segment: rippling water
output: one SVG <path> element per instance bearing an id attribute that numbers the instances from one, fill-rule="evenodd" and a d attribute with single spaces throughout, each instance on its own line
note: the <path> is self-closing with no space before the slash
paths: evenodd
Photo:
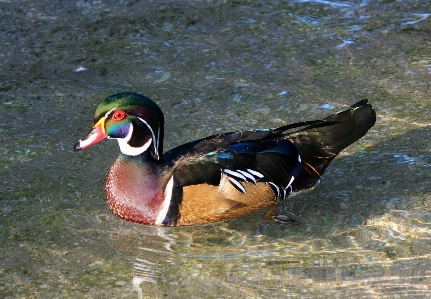
<path id="1" fill-rule="evenodd" d="M 427 298 L 431 296 L 430 105 L 431 56 L 430 51 L 431 12 L 427 2 L 413 1 L 136 1 L 1 1 L 0 64 L 0 152 L 0 298 Z M 222 223 L 186 228 L 152 228 L 124 222 L 110 213 L 104 199 L 103 182 L 107 171 L 118 152 L 115 142 L 106 142 L 78 154 L 72 153 L 72 145 L 89 130 L 96 105 L 105 97 L 119 91 L 141 92 L 159 103 L 167 116 L 165 149 L 217 132 L 240 129 L 273 127 L 297 121 L 324 117 L 363 98 L 368 98 L 378 112 L 378 123 L 361 141 L 351 146 L 332 163 L 316 188 L 290 198 L 286 208 L 299 217 L 300 226 L 267 225 L 261 218 L 263 211 Z"/>

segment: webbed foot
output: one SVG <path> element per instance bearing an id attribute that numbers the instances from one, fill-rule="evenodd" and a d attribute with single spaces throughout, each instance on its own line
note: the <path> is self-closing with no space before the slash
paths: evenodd
<path id="1" fill-rule="evenodd" d="M 296 216 L 292 213 L 288 212 L 283 213 L 279 213 L 277 210 L 277 206 L 273 205 L 275 206 L 272 206 L 267 210 L 263 216 L 263 220 L 264 219 L 268 221 L 274 222 L 278 224 L 288 225 L 293 224 L 298 225 L 299 221 Z"/>

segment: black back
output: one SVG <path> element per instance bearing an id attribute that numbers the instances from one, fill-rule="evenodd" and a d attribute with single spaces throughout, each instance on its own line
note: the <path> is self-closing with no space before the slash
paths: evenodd
<path id="1" fill-rule="evenodd" d="M 353 105 L 346 110 L 334 114 L 322 120 L 302 122 L 280 127 L 275 129 L 233 132 L 211 136 L 182 145 L 169 151 L 163 155 L 164 161 L 173 168 L 174 175 L 181 186 L 205 183 L 219 185 L 222 171 L 226 169 L 234 171 L 244 171 L 250 169 L 263 175 L 263 177 L 257 176 L 256 181 L 270 182 L 285 189 L 294 176 L 292 187 L 294 191 L 312 187 L 324 172 L 328 165 L 336 156 L 342 150 L 365 135 L 368 130 L 374 125 L 376 118 L 375 111 L 366 99 Z M 298 152 L 301 158 L 302 162 L 298 162 Z"/>
<path id="2" fill-rule="evenodd" d="M 332 160 L 344 149 L 364 136 L 371 127 L 375 124 L 376 118 L 376 113 L 371 104 L 369 104 L 367 100 L 363 100 L 354 104 L 348 109 L 334 114 L 324 119 L 322 123 L 312 124 L 294 133 L 288 135 L 287 139 L 291 141 L 297 148 L 303 160 L 303 170 L 298 178 L 293 182 L 294 192 L 314 186 Z"/>

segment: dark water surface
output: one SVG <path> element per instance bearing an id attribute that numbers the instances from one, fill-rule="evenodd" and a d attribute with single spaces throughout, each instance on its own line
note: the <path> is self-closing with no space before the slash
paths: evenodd
<path id="1" fill-rule="evenodd" d="M 54 1 L 0 1 L 0 176 L 0 298 L 431 298 L 431 154 L 430 149 L 431 9 L 427 1 Z M 226 222 L 203 226 L 182 228 L 153 228 L 124 222 L 110 213 L 105 202 L 103 186 L 106 173 L 119 151 L 116 142 L 108 141 L 79 153 L 73 153 L 72 145 L 90 130 L 95 106 L 107 96 L 119 91 L 133 91 L 145 94 L 160 104 L 166 115 L 165 149 L 211 133 L 241 129 L 274 127 L 293 122 L 324 117 L 366 97 L 376 107 L 378 118 L 376 125 L 362 140 L 349 148 L 333 162 L 317 187 L 289 199 L 288 209 L 299 217 L 301 224 L 297 226 L 265 225 L 260 212 Z"/>

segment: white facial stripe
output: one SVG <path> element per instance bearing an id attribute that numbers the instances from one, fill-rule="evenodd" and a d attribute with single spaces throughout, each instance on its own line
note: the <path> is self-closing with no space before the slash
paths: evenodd
<path id="1" fill-rule="evenodd" d="M 158 213 L 155 221 L 155 225 L 161 225 L 166 217 L 167 213 L 168 212 L 172 197 L 174 182 L 173 176 L 172 176 L 167 185 L 165 189 L 165 197 Z"/>
<path id="2" fill-rule="evenodd" d="M 149 139 L 143 146 L 139 147 L 131 147 L 128 143 L 130 140 L 133 133 L 133 125 L 129 123 L 129 131 L 126 137 L 124 138 L 119 138 L 117 139 L 121 152 L 126 155 L 132 156 L 136 156 L 141 154 L 147 150 L 151 144 L 152 140 L 153 139 Z"/>
<path id="3" fill-rule="evenodd" d="M 111 113 L 112 112 L 116 110 L 118 108 L 112 108 L 112 109 L 108 111 L 105 115 L 105 118 L 107 118 Z"/>
<path id="4" fill-rule="evenodd" d="M 153 141 L 154 151 L 156 155 L 156 157 L 159 161 L 160 156 L 159 158 L 158 154 L 158 146 L 160 130 L 159 128 L 158 134 L 158 138 L 156 138 L 154 133 L 150 125 L 143 119 L 139 117 L 137 118 L 142 121 L 148 128 L 150 131 L 152 135 L 152 139 L 154 142 Z"/>
<path id="5" fill-rule="evenodd" d="M 132 156 L 136 156 L 141 154 L 147 150 L 150 146 L 152 141 L 150 138 L 143 146 L 137 148 L 135 147 L 131 147 L 128 143 L 126 139 L 117 139 L 121 152 L 126 155 Z"/>
<path id="6" fill-rule="evenodd" d="M 158 155 L 158 151 L 160 136 L 160 126 L 158 129 L 157 135 L 157 139 L 154 141 L 155 145 L 155 152 L 157 156 L 158 160 L 159 159 Z"/>

